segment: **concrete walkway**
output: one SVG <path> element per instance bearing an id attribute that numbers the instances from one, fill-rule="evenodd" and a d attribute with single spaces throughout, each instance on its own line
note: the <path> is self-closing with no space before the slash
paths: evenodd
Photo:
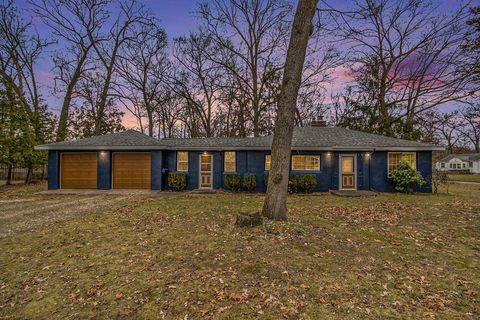
<path id="1" fill-rule="evenodd" d="M 372 196 L 376 196 L 378 193 L 372 191 L 366 190 L 331 190 L 330 193 L 337 196 L 344 197 L 359 197 Z"/>

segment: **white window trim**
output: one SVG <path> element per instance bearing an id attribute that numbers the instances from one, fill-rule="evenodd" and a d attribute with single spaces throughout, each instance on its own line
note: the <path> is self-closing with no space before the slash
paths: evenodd
<path id="1" fill-rule="evenodd" d="M 188 172 L 189 166 L 189 162 L 188 164 L 189 160 L 188 162 L 189 155 L 188 151 L 177 151 L 176 154 L 176 166 L 177 172 Z M 186 170 L 180 170 L 178 165 L 179 164 L 178 153 L 181 153 L 179 152 L 183 152 L 187 154 L 187 160 L 186 162 L 187 166 Z"/>
<path id="2" fill-rule="evenodd" d="M 414 154 L 415 156 L 415 168 L 412 169 L 417 170 L 418 163 L 417 158 L 417 152 L 412 152 L 408 151 L 404 152 L 400 151 L 398 152 L 387 152 L 387 177 L 390 173 L 389 170 L 390 166 L 390 162 L 389 157 L 390 154 Z"/>
<path id="3" fill-rule="evenodd" d="M 225 151 L 224 154 L 224 172 L 229 173 L 236 173 L 237 171 L 237 152 L 235 151 Z M 234 153 L 234 155 L 235 161 L 234 159 L 235 169 L 233 171 L 227 170 L 226 169 L 226 159 L 227 159 L 225 155 L 228 153 Z"/>
<path id="4" fill-rule="evenodd" d="M 320 171 L 321 167 L 321 159 L 320 155 L 301 154 L 294 154 L 296 155 L 291 155 L 291 170 L 294 171 L 301 171 L 299 172 L 306 171 L 316 172 Z M 318 159 L 318 170 L 317 168 L 315 169 L 294 169 L 293 166 L 293 158 L 294 156 L 313 157 L 317 157 Z"/>

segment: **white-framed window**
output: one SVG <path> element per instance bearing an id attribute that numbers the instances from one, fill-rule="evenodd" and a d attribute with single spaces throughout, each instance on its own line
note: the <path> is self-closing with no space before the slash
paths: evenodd
<path id="1" fill-rule="evenodd" d="M 188 170 L 188 152 L 184 151 L 178 151 L 177 154 L 177 171 L 182 172 L 187 172 Z"/>
<path id="2" fill-rule="evenodd" d="M 466 163 L 462 163 L 463 168 L 466 168 Z"/>
<path id="3" fill-rule="evenodd" d="M 318 155 L 292 155 L 292 166 L 291 164 L 292 170 L 307 171 L 319 171 L 320 169 L 320 156 Z"/>
<path id="4" fill-rule="evenodd" d="M 271 162 L 271 155 L 265 155 L 265 169 L 266 171 L 270 170 Z"/>
<path id="5" fill-rule="evenodd" d="M 389 174 L 399 166 L 400 162 L 404 161 L 405 162 L 409 164 L 411 168 L 416 169 L 416 153 L 414 152 L 389 152 L 388 155 L 388 172 Z"/>
<path id="6" fill-rule="evenodd" d="M 441 164 L 441 168 L 445 168 L 445 163 L 442 162 Z"/>
<path id="7" fill-rule="evenodd" d="M 229 151 L 224 153 L 224 172 L 235 172 L 236 170 L 236 152 L 232 151 Z"/>

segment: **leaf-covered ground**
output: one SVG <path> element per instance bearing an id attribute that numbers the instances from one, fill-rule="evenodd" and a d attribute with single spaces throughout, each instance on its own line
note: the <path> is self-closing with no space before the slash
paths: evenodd
<path id="1" fill-rule="evenodd" d="M 479 319 L 480 310 L 480 187 L 469 185 L 451 185 L 449 195 L 412 195 L 386 194 L 371 198 L 340 198 L 325 194 L 289 197 L 289 222 L 268 223 L 256 228 L 238 229 L 233 224 L 234 214 L 239 211 L 258 210 L 262 205 L 263 195 L 231 194 L 224 193 L 205 195 L 183 194 L 175 197 L 145 198 L 132 199 L 111 209 L 73 215 L 68 219 L 41 225 L 34 229 L 9 235 L 0 239 L 0 318 L 9 319 L 244 319 L 325 319 L 398 318 Z M 35 199 L 40 209 L 49 197 Z M 24 193 L 21 198 L 40 197 L 32 193 Z"/>

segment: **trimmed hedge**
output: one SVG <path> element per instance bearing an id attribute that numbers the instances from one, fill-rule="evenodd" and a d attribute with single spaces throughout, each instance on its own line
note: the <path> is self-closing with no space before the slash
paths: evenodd
<path id="1" fill-rule="evenodd" d="M 226 187 L 233 191 L 238 191 L 240 190 L 242 186 L 241 175 L 236 173 L 231 173 L 227 174 L 224 174 L 224 183 Z"/>
<path id="2" fill-rule="evenodd" d="M 289 173 L 288 190 L 289 193 L 309 193 L 313 191 L 317 185 L 317 178 L 316 174 L 301 174 L 294 173 L 290 174 Z M 264 175 L 264 180 L 265 186 L 268 186 L 268 178 L 269 174 L 267 171 Z"/>
<path id="3" fill-rule="evenodd" d="M 187 177 L 186 173 L 176 172 L 169 172 L 168 175 L 168 185 L 172 190 L 177 191 L 182 191 L 186 189 L 187 183 Z"/>
<path id="4" fill-rule="evenodd" d="M 288 188 L 290 193 L 308 193 L 312 192 L 315 188 L 317 184 L 317 178 L 315 174 L 290 174 L 289 177 Z"/>
<path id="5" fill-rule="evenodd" d="M 243 183 L 242 181 L 243 188 L 244 188 L 249 192 L 253 192 L 256 187 L 256 175 L 253 173 L 248 173 L 243 176 Z"/>

